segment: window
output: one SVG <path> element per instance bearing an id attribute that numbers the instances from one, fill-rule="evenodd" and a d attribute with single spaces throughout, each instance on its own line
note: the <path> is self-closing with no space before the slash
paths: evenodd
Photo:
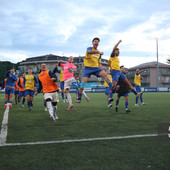
<path id="1" fill-rule="evenodd" d="M 166 76 L 165 81 L 168 82 L 170 81 L 170 76 Z"/>

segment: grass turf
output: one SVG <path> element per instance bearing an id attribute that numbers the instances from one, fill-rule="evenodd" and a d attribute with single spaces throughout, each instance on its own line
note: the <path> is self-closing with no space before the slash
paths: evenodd
<path id="1" fill-rule="evenodd" d="M 130 93 L 129 102 L 129 108 L 133 111 L 128 114 L 125 112 L 124 99 L 122 98 L 119 104 L 119 111 L 117 114 L 114 108 L 110 109 L 107 108 L 106 96 L 104 94 L 96 93 L 88 94 L 91 100 L 88 104 L 84 99 L 80 104 L 75 103 L 75 107 L 69 112 L 66 111 L 68 104 L 63 104 L 61 100 L 58 106 L 58 112 L 59 120 L 53 122 L 49 121 L 49 117 L 48 112 L 45 112 L 43 106 L 43 96 L 40 94 L 39 96 L 35 97 L 34 106 L 31 112 L 29 112 L 27 106 L 23 109 L 19 104 L 12 109 L 9 114 L 7 143 L 25 142 L 48 141 L 70 139 L 76 139 L 101 137 L 144 134 L 157 133 L 157 127 L 159 123 L 170 123 L 170 113 L 169 115 L 170 106 L 167 101 L 170 101 L 170 93 L 148 93 L 144 94 L 144 100 L 148 105 L 134 108 L 135 96 Z M 168 169 L 169 165 L 168 157 L 170 156 L 169 152 L 167 151 L 170 146 L 170 142 L 161 142 L 157 140 L 157 137 L 148 137 L 150 138 L 127 139 L 108 141 L 99 141 L 75 143 L 26 146 L 22 146 L 0 147 L 0 165 L 1 169 L 28 169 Z M 3 94 L 0 94 L 0 100 L 2 104 L 4 95 Z M 0 120 L 2 120 L 3 114 L 0 115 Z M 3 113 L 4 111 L 1 107 L 0 112 Z M 71 94 L 74 99 L 76 94 Z M 113 98 L 116 99 L 116 94 Z"/>

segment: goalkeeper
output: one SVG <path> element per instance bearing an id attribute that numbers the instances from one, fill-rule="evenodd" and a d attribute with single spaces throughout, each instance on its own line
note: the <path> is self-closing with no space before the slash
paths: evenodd
<path id="1" fill-rule="evenodd" d="M 69 89 L 72 87 L 74 82 L 76 82 L 75 78 L 74 77 L 74 73 L 77 69 L 77 68 L 73 63 L 74 58 L 72 56 L 68 58 L 68 63 L 64 63 L 64 65 L 62 60 L 59 61 L 59 66 L 62 67 L 63 67 L 64 73 L 63 80 L 64 78 L 64 90 L 67 97 L 69 103 L 69 107 L 68 107 L 67 111 L 71 110 L 74 106 L 72 103 L 72 99 L 70 93 L 69 94 Z M 57 71 L 57 66 L 55 69 L 56 73 Z M 87 97 L 85 93 L 83 93 L 85 97 Z"/>
<path id="2" fill-rule="evenodd" d="M 128 101 L 129 91 L 130 93 L 128 85 L 123 81 L 122 81 L 120 78 L 118 82 L 117 86 L 118 84 L 116 92 L 118 93 L 116 103 L 116 112 L 118 112 L 118 107 L 119 101 L 122 95 L 123 97 L 124 95 L 125 100 L 125 104 L 126 112 L 127 113 L 131 112 L 129 108 L 128 107 Z M 120 72 L 124 74 L 124 75 L 126 74 L 124 66 L 120 66 Z"/>

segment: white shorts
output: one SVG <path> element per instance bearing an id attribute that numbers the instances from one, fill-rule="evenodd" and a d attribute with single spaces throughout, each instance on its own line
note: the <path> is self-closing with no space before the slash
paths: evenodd
<path id="1" fill-rule="evenodd" d="M 57 94 L 57 92 L 54 92 L 50 93 L 46 93 L 44 94 L 44 98 L 45 100 L 49 98 L 50 98 L 52 102 L 59 102 L 58 92 Z"/>
<path id="2" fill-rule="evenodd" d="M 69 89 L 72 87 L 72 83 L 77 81 L 75 79 L 73 76 L 72 78 L 70 78 L 64 81 L 64 90 Z"/>

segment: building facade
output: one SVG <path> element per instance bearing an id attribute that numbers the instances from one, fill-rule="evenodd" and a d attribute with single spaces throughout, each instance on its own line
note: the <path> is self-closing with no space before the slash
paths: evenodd
<path id="1" fill-rule="evenodd" d="M 134 79 L 135 73 L 137 68 L 141 70 L 145 69 L 149 69 L 146 71 L 141 73 L 141 76 L 145 79 L 141 81 L 143 87 L 157 87 L 157 62 L 147 62 L 149 63 L 144 63 L 136 66 L 129 69 L 128 70 L 127 76 L 132 85 L 134 85 Z M 170 65 L 166 64 L 160 63 L 158 64 L 159 68 L 159 87 L 170 87 Z"/>
<path id="2" fill-rule="evenodd" d="M 55 63 L 56 64 L 61 60 L 66 63 L 68 61 L 68 57 L 63 56 L 59 56 L 51 54 L 47 55 L 45 55 L 36 57 L 28 58 L 20 63 L 19 70 L 19 75 L 21 76 L 23 72 L 27 72 L 28 68 L 30 68 L 30 66 L 33 70 L 33 74 L 38 75 L 40 71 L 40 67 L 42 63 L 46 63 L 47 64 L 47 68 L 52 71 L 55 67 Z M 84 56 L 80 56 L 78 57 L 74 57 L 74 60 L 73 65 L 74 63 L 77 67 L 77 71 L 75 72 L 75 76 L 79 76 L 81 80 L 84 68 Z M 100 82 L 102 85 L 104 80 L 101 78 L 97 78 L 97 77 L 92 75 L 90 79 L 88 80 L 91 81 L 96 82 Z M 102 66 L 106 68 L 107 69 L 109 69 L 108 64 L 108 60 L 104 59 L 101 59 Z M 57 76 L 59 77 L 59 73 Z"/>
<path id="3" fill-rule="evenodd" d="M 52 71 L 57 63 L 61 60 L 63 60 L 63 62 L 67 62 L 68 61 L 68 57 L 64 56 L 59 56 L 51 54 L 47 54 L 49 55 L 45 55 L 36 57 L 28 58 L 20 63 L 19 70 L 19 74 L 20 76 L 23 72 L 27 72 L 27 71 L 30 66 L 33 70 L 33 74 L 38 75 L 40 71 L 40 67 L 42 63 L 46 63 L 48 68 L 48 69 Z M 128 71 L 126 75 L 132 85 L 134 86 L 134 79 L 136 67 L 137 68 L 141 70 L 144 69 L 149 69 L 146 71 L 141 73 L 141 76 L 145 79 L 141 81 L 143 87 L 157 87 L 157 62 L 147 62 L 149 63 L 144 63 L 128 69 Z M 161 63 L 159 63 L 159 87 L 170 87 L 170 65 Z M 79 76 L 81 80 L 84 68 L 84 56 L 80 56 L 78 57 L 74 57 L 74 62 L 73 62 L 77 67 L 77 71 L 75 72 L 75 76 Z M 95 82 L 100 85 L 103 85 L 104 80 L 95 76 L 92 75 L 89 81 L 94 82 Z M 101 59 L 102 66 L 106 69 L 109 69 L 108 64 L 108 60 L 104 59 Z M 59 77 L 59 73 L 57 76 Z"/>

